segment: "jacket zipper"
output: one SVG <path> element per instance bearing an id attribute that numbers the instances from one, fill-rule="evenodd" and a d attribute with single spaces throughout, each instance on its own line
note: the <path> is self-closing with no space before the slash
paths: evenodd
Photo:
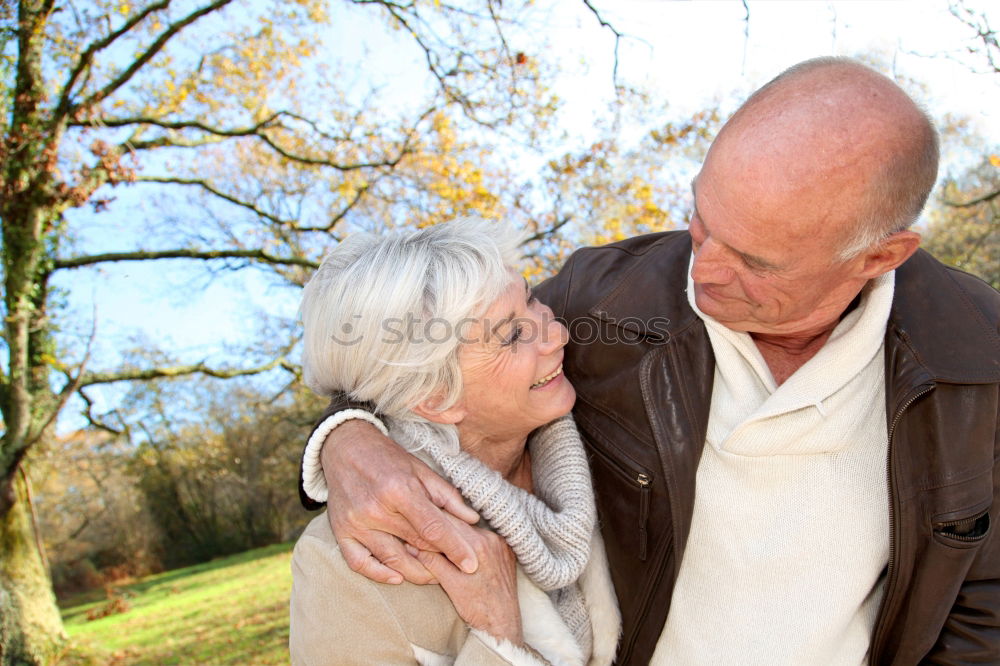
<path id="1" fill-rule="evenodd" d="M 956 520 L 939 522 L 934 523 L 933 527 L 935 531 L 940 531 L 945 528 L 954 526 L 965 523 L 976 523 L 989 513 L 988 508 L 969 518 L 965 518 Z M 983 538 L 982 534 L 973 536 L 951 533 L 947 533 L 946 538 L 958 541 L 969 542 L 979 541 Z"/>
<path id="2" fill-rule="evenodd" d="M 639 533 L 639 557 L 640 561 L 645 561 L 647 557 L 647 548 L 648 532 L 647 527 L 650 499 L 650 477 L 644 473 L 639 473 L 635 479 L 640 489 Z"/>
<path id="3" fill-rule="evenodd" d="M 626 465 L 595 446 L 589 449 L 602 458 L 623 477 L 636 485 L 639 491 L 639 510 L 638 533 L 639 540 L 638 553 L 640 561 L 645 561 L 647 554 L 648 532 L 647 525 L 650 500 L 652 477 L 648 474 L 638 470 L 643 469 L 637 465 Z"/>
<path id="4" fill-rule="evenodd" d="M 896 505 L 898 500 L 893 471 L 893 450 L 894 432 L 905 411 L 918 399 L 933 389 L 933 385 L 924 384 L 919 387 L 895 413 L 888 432 L 887 463 L 887 473 L 889 490 L 890 550 L 886 586 L 877 617 L 877 623 L 869 653 L 869 663 L 874 666 L 876 662 L 876 650 L 880 645 L 881 640 L 886 624 L 885 611 L 895 583 L 896 566 L 896 547 L 898 526 Z"/>

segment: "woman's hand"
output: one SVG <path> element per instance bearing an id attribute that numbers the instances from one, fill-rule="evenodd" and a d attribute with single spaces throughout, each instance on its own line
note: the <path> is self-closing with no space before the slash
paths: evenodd
<path id="1" fill-rule="evenodd" d="M 484 631 L 498 639 L 506 640 L 516 646 L 521 646 L 523 642 L 520 611 L 518 601 L 516 575 L 516 560 L 513 552 L 502 537 L 487 530 L 468 526 L 453 520 L 459 530 L 467 533 L 466 541 L 472 545 L 479 563 L 478 569 L 472 574 L 465 574 L 439 553 L 427 551 L 415 551 L 417 558 L 437 580 L 452 602 L 460 616 L 470 627 Z"/>

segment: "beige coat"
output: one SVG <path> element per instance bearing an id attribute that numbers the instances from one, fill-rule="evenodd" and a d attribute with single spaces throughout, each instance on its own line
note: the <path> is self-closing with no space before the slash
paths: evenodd
<path id="1" fill-rule="evenodd" d="M 600 535 L 595 534 L 591 558 L 579 582 L 592 623 L 594 654 L 585 657 L 546 593 L 539 589 L 518 569 L 518 591 L 525 643 L 532 651 L 521 649 L 467 626 L 457 614 L 449 598 L 438 585 L 389 585 L 376 583 L 352 571 L 343 560 L 324 512 L 311 522 L 295 546 L 292 562 L 293 584 L 291 599 L 290 653 L 293 664 L 314 665 L 361 666 L 399 664 L 418 664 L 422 666 L 465 665 L 471 666 L 561 664 L 580 666 L 606 666 L 613 661 L 620 628 L 620 619 Z"/>

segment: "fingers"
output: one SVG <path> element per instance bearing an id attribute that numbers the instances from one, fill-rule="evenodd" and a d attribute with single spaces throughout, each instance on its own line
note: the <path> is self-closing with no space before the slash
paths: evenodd
<path id="1" fill-rule="evenodd" d="M 418 475 L 432 501 L 439 507 L 468 524 L 475 525 L 480 520 L 480 516 L 472 507 L 468 506 L 459 491 L 452 485 L 435 473 Z"/>
<path id="2" fill-rule="evenodd" d="M 466 582 L 468 574 L 464 573 L 440 553 L 422 550 L 417 550 L 416 558 L 421 566 L 431 575 L 447 590 L 453 590 L 456 586 Z"/>
<path id="3" fill-rule="evenodd" d="M 465 523 L 451 517 L 425 496 L 418 501 L 407 504 L 396 503 L 402 517 L 412 525 L 416 531 L 417 540 L 412 540 L 404 535 L 406 539 L 422 550 L 432 550 L 441 552 L 460 569 L 466 573 L 474 573 L 479 566 L 475 551 L 463 533 L 461 527 L 469 528 Z"/>
<path id="4" fill-rule="evenodd" d="M 322 466 L 329 490 L 328 512 L 334 533 L 340 543 L 349 543 L 345 555 L 354 570 L 366 574 L 370 570 L 378 573 L 372 579 L 387 583 L 391 576 L 386 570 L 393 570 L 412 582 L 427 581 L 431 576 L 418 562 L 408 555 L 393 535 L 422 549 L 440 551 L 466 573 L 476 572 L 478 564 L 475 552 L 456 526 L 465 524 L 449 519 L 452 513 L 465 521 L 477 522 L 477 513 L 465 505 L 458 491 L 423 464 L 381 434 L 364 427 L 341 431 L 346 425 L 332 432 L 322 452 Z M 368 558 L 382 561 L 377 568 Z M 342 440 L 330 441 L 334 436 L 342 436 Z"/>
<path id="5" fill-rule="evenodd" d="M 376 582 L 391 584 L 401 584 L 404 579 L 415 584 L 437 584 L 437 579 L 412 554 L 408 553 L 404 544 L 393 537 L 379 532 L 372 532 L 366 541 L 373 549 L 352 538 L 345 538 L 338 541 L 342 555 L 350 568 Z"/>
<path id="6" fill-rule="evenodd" d="M 380 563 L 364 546 L 354 539 L 345 537 L 337 540 L 344 559 L 352 570 L 365 576 L 373 581 L 390 584 L 401 584 L 404 576 Z"/>
<path id="7" fill-rule="evenodd" d="M 428 584 L 437 583 L 436 577 L 430 572 L 414 557 L 407 550 L 404 543 L 392 536 L 381 532 L 373 531 L 366 542 L 371 551 L 372 556 L 384 566 L 400 574 L 408 581 L 415 584 Z"/>

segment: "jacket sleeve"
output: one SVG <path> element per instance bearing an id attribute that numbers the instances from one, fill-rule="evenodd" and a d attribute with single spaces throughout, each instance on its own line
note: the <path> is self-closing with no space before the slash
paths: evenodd
<path id="1" fill-rule="evenodd" d="M 325 506 L 325 491 L 320 499 L 310 495 L 306 488 L 309 468 L 316 465 L 310 465 L 310 460 L 318 456 L 318 451 L 311 451 L 310 445 L 316 441 L 317 433 L 326 426 L 323 438 L 332 429 L 328 425 L 328 419 L 341 412 L 352 410 L 374 414 L 374 407 L 368 403 L 349 400 L 345 394 L 339 394 L 332 397 L 330 403 L 316 423 L 307 440 L 300 462 L 298 485 L 300 502 L 304 508 L 311 511 L 320 509 Z"/>
<path id="2" fill-rule="evenodd" d="M 327 538 L 317 537 L 312 525 L 296 544 L 292 560 L 293 583 L 290 604 L 289 650 L 292 664 L 304 666 L 366 666 L 373 664 L 453 663 L 457 666 L 542 666 L 546 664 L 531 652 L 497 640 L 485 633 L 465 628 L 458 619 L 458 636 L 454 622 L 449 622 L 446 614 L 434 610 L 434 602 L 418 609 L 397 608 L 383 590 L 395 586 L 382 586 L 350 570 L 329 534 Z M 411 635 L 420 626 L 435 635 Z M 420 618 L 407 618 L 403 614 L 411 611 L 421 613 Z"/>
<path id="3" fill-rule="evenodd" d="M 986 536 L 968 573 L 934 647 L 925 659 L 926 663 L 939 664 L 1000 664 L 1000 458 L 995 458 L 993 473 L 994 498 L 984 523 L 980 521 L 977 529 L 986 530 Z M 1000 441 L 996 449 L 1000 452 Z"/>
<path id="4" fill-rule="evenodd" d="M 576 257 L 578 253 L 574 253 L 567 261 L 562 269 L 555 275 L 547 279 L 533 288 L 533 295 L 540 301 L 549 307 L 557 318 L 565 320 L 568 307 L 568 299 Z"/>

